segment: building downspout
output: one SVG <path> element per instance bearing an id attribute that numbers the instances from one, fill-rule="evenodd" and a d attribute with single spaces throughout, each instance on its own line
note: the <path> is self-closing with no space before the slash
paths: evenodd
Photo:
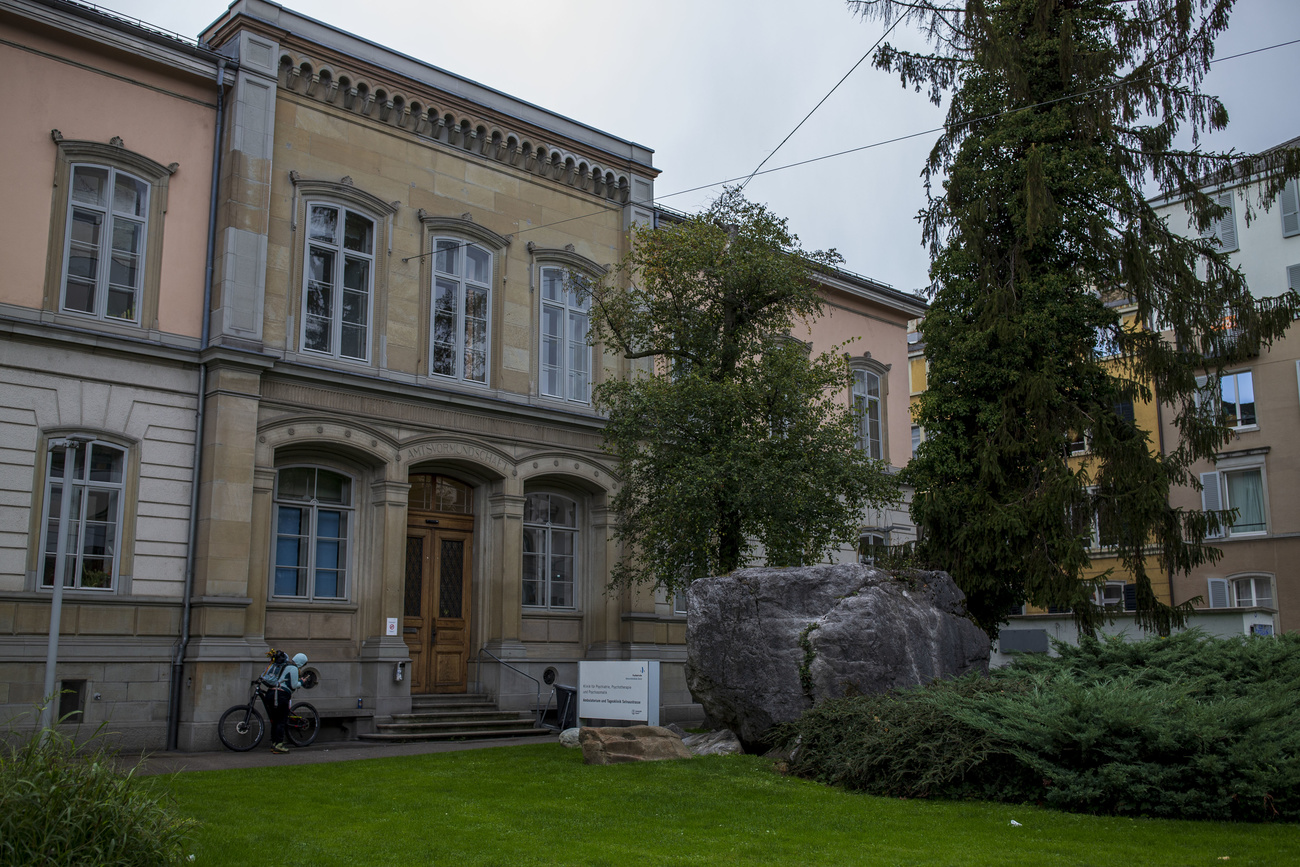
<path id="1" fill-rule="evenodd" d="M 183 690 L 183 662 L 189 641 L 195 567 L 195 552 L 197 545 L 199 494 L 201 473 L 207 368 L 201 356 L 206 351 L 210 336 L 210 313 L 214 274 L 219 181 L 223 158 L 222 138 L 223 134 L 225 71 L 232 62 L 223 57 L 218 63 L 216 72 L 217 100 L 213 164 L 210 187 L 210 212 L 205 265 L 195 437 L 187 548 L 180 634 L 172 664 L 166 743 L 165 750 L 177 750 Z"/>

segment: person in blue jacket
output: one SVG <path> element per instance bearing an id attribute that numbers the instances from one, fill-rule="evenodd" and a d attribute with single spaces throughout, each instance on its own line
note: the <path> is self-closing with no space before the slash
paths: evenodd
<path id="1" fill-rule="evenodd" d="M 287 722 L 292 694 L 303 685 L 299 671 L 308 662 L 308 658 L 303 652 L 293 656 L 290 664 L 284 666 L 275 686 L 267 689 L 263 695 L 263 702 L 271 725 L 272 743 L 272 750 L 277 753 L 288 753 Z"/>

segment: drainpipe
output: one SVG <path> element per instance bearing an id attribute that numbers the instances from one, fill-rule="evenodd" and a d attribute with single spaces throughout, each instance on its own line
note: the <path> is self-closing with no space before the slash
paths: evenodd
<path id="1" fill-rule="evenodd" d="M 198 526 L 199 489 L 201 474 L 207 367 L 200 356 L 195 436 L 184 590 L 183 595 L 181 630 L 172 664 L 166 744 L 165 749 L 171 751 L 178 749 L 178 738 L 183 690 L 183 660 L 189 642 Z M 213 166 L 211 175 L 209 225 L 206 253 L 200 348 L 200 354 L 206 351 L 210 336 L 210 310 L 213 285 L 219 181 L 223 158 L 222 137 L 224 114 L 224 87 L 226 66 L 235 67 L 231 61 L 223 58 L 218 61 L 216 73 L 217 99 Z"/>

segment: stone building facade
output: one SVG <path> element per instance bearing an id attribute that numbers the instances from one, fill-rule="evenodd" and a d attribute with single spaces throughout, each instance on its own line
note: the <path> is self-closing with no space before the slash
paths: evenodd
<path id="1" fill-rule="evenodd" d="M 311 699 L 326 718 L 362 731 L 412 707 L 412 695 L 484 692 L 504 708 L 532 708 L 544 673 L 573 684 L 580 659 L 659 659 L 663 721 L 698 717 L 684 680 L 685 609 L 653 591 L 607 591 L 609 572 L 620 555 L 609 504 L 618 484 L 590 395 L 602 378 L 627 374 L 627 361 L 587 344 L 588 312 L 573 283 L 597 278 L 626 254 L 631 224 L 655 221 L 653 151 L 369 42 L 265 0 L 238 0 L 193 43 L 62 0 L 0 0 L 1 57 L 15 85 L 0 95 L 18 147 L 0 170 L 21 207 L 8 209 L 0 251 L 9 267 L 0 289 L 0 413 L 6 436 L 0 545 L 0 707 L 18 712 L 38 701 L 50 612 L 63 458 L 80 449 L 73 520 L 58 671 L 86 730 L 106 721 L 124 743 L 152 748 L 213 749 L 219 714 L 243 698 L 269 647 L 307 653 L 321 680 Z M 925 309 L 919 299 L 846 272 L 824 278 L 829 313 L 814 325 L 814 344 L 861 340 L 849 347 L 862 382 L 864 444 L 897 465 L 907 460 L 906 322 Z M 864 515 L 864 529 L 905 533 L 902 516 Z M 35 104 L 24 96 L 37 91 L 66 95 Z"/>

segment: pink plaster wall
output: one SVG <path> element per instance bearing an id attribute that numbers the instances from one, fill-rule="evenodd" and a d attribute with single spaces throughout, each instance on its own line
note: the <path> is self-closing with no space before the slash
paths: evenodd
<path id="1" fill-rule="evenodd" d="M 796 328 L 793 336 L 812 341 L 815 353 L 825 351 L 837 345 L 852 357 L 858 357 L 870 352 L 873 359 L 891 367 L 888 374 L 885 407 L 888 463 L 901 467 L 910 460 L 911 454 L 908 372 L 907 367 L 907 314 L 853 295 L 828 289 L 823 292 L 827 302 L 824 306 L 824 315 L 808 325 Z M 850 397 L 846 390 L 842 399 L 847 403 Z"/>
<path id="2" fill-rule="evenodd" d="M 123 138 L 127 148 L 165 165 L 176 161 L 180 167 L 170 179 L 160 284 L 159 329 L 198 338 L 200 334 L 216 97 L 215 72 L 209 82 L 137 61 L 128 55 L 105 53 L 88 41 L 57 38 L 53 32 L 28 29 L 10 19 L 0 18 L 0 39 L 34 48 L 32 52 L 0 43 L 0 69 L 4 69 L 4 87 L 0 89 L 0 117 L 4 118 L 3 156 L 0 160 L 0 190 L 4 190 L 6 208 L 0 209 L 0 262 L 4 263 L 4 278 L 0 283 L 0 301 L 34 309 L 42 306 L 56 155 L 50 129 L 59 129 L 65 138 L 108 142 L 114 135 Z"/>

